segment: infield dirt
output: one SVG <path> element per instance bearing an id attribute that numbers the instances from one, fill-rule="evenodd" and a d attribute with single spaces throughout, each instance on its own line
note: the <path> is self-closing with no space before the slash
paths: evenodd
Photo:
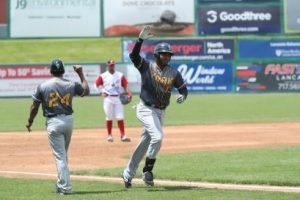
<path id="1" fill-rule="evenodd" d="M 300 122 L 285 122 L 283 123 L 230 124 L 220 125 L 171 126 L 164 128 L 164 140 L 160 154 L 180 153 L 219 150 L 250 148 L 256 148 L 282 146 L 300 145 Z M 127 128 L 126 131 L 132 140 L 130 143 L 124 143 L 120 141 L 118 130 L 113 128 L 114 143 L 110 143 L 106 141 L 106 133 L 105 129 L 75 129 L 69 151 L 69 166 L 71 170 L 106 168 L 119 167 L 126 166 L 128 159 L 138 142 L 142 129 L 140 128 Z M 34 131 L 30 133 L 25 132 L 16 132 L 0 133 L 0 170 L 31 172 L 55 173 L 56 169 L 53 155 L 49 145 L 46 130 L 42 131 Z"/>

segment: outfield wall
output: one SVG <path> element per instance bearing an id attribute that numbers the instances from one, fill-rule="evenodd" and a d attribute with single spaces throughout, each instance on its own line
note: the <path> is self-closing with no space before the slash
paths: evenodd
<path id="1" fill-rule="evenodd" d="M 140 76 L 132 65 L 128 56 L 133 47 L 136 37 L 144 25 L 151 24 L 157 39 L 145 41 L 140 54 L 148 60 L 153 60 L 153 51 L 156 44 L 160 42 L 166 42 L 170 43 L 175 54 L 172 59 L 171 65 L 180 71 L 187 84 L 188 88 L 191 92 L 215 93 L 264 92 L 298 92 L 300 88 L 300 13 L 296 8 L 300 7 L 300 0 L 153 0 L 90 0 L 80 1 L 65 0 L 2 0 L 0 4 L 0 37 L 8 39 L 21 38 L 54 38 L 95 37 L 122 37 L 121 51 L 122 55 L 122 62 L 117 64 L 117 68 L 123 72 L 129 80 L 129 86 L 134 92 L 138 93 L 140 89 Z M 22 76 L 22 73 L 35 73 L 38 67 L 47 68 L 47 64 L 25 65 L 4 65 L 0 64 L 0 97 L 30 95 L 35 85 L 48 78 L 49 74 L 45 77 L 30 75 Z M 90 77 L 91 88 L 96 73 L 101 72 L 97 68 L 104 69 L 104 63 L 96 63 L 96 66 L 87 66 L 94 70 L 94 75 Z M 91 92 L 96 95 L 96 90 Z M 26 23 L 26 28 L 22 25 Z"/>
<path id="2" fill-rule="evenodd" d="M 233 62 L 194 62 L 174 61 L 171 65 L 181 73 L 187 85 L 188 90 L 192 93 L 225 93 L 266 92 L 300 92 L 300 63 L 284 62 L 285 63 L 274 62 L 239 64 L 235 67 Z M 49 65 L 45 64 L 39 64 L 37 65 L 0 65 L 0 97 L 20 97 L 32 95 L 38 85 L 51 77 Z M 116 63 L 116 69 L 124 74 L 128 81 L 130 90 L 136 94 L 140 92 L 141 78 L 137 69 L 130 63 Z M 105 71 L 105 64 L 88 64 L 82 63 L 85 75 L 91 89 L 91 95 L 98 95 L 98 91 L 95 90 L 94 83 L 98 75 Z M 66 63 L 66 71 L 64 78 L 74 81 L 80 81 L 76 73 L 74 72 L 71 64 Z"/>

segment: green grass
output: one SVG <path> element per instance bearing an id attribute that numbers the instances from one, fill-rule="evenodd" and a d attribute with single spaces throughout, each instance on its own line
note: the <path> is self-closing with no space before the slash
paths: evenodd
<path id="1" fill-rule="evenodd" d="M 284 200 L 292 200 L 299 199 L 300 195 L 293 193 L 269 192 L 244 191 L 204 189 L 185 187 L 169 187 L 171 186 L 164 187 L 158 186 L 151 188 L 137 185 L 133 188 L 129 190 L 125 190 L 121 184 L 116 184 L 97 182 L 92 182 L 74 181 L 73 184 L 74 194 L 67 196 L 60 196 L 54 193 L 54 187 L 55 181 L 43 180 L 26 180 L 20 179 L 0 178 L 0 199 L 11 200 L 35 200 L 70 199 L 109 200 L 113 199 L 124 200 L 152 200 L 156 199 L 163 200 L 183 199 L 190 200 L 197 200 L 201 199 L 210 200 L 241 200 L 239 199 L 248 200 L 275 200 L 279 199 Z"/>
<path id="2" fill-rule="evenodd" d="M 171 104 L 167 110 L 165 125 L 209 124 L 255 122 L 295 121 L 300 121 L 300 94 L 231 94 L 203 95 L 199 94 L 197 95 L 190 95 L 185 103 L 179 105 L 175 103 L 175 97 L 171 97 Z M 25 99 L 0 99 L 0 120 L 1 122 L 0 131 L 10 131 L 25 130 L 25 124 L 29 115 L 29 108 L 33 100 L 29 97 Z M 87 97 L 83 98 L 75 98 L 73 103 L 74 109 L 74 114 L 75 128 L 95 128 L 104 127 L 105 117 L 103 111 L 102 98 L 98 97 Z M 125 106 L 125 122 L 126 126 L 140 126 L 140 122 L 136 118 L 135 110 L 131 107 L 139 101 L 136 95 L 133 100 L 129 105 Z M 40 107 L 39 113 L 33 125 L 33 130 L 45 129 L 45 120 L 42 116 L 42 112 Z"/>
<path id="3" fill-rule="evenodd" d="M 104 39 L 96 38 L 94 39 L 39 39 L 17 40 L 0 40 L 0 64 L 24 64 L 49 63 L 55 58 L 59 58 L 66 62 L 73 63 L 80 62 L 106 62 L 109 58 L 114 59 L 117 61 L 121 61 L 121 53 L 120 38 L 106 38 Z"/>
<path id="4" fill-rule="evenodd" d="M 157 179 L 163 179 L 197 181 L 202 181 L 226 183 L 256 184 L 279 185 L 300 186 L 300 147 L 287 147 L 285 148 L 257 149 L 245 150 L 215 151 L 184 154 L 176 154 L 162 155 L 158 157 L 155 167 L 155 175 Z M 80 171 L 73 172 L 76 174 L 83 175 L 100 175 L 119 176 L 120 172 L 125 168 L 116 168 L 112 169 L 104 169 Z M 141 169 L 139 169 L 137 173 L 137 177 L 141 177 Z M 142 162 L 139 167 L 143 167 L 144 162 Z"/>
<path id="5" fill-rule="evenodd" d="M 186 121 L 190 124 L 209 124 L 230 123 L 253 122 L 291 121 L 300 121 L 300 107 L 297 105 L 300 100 L 300 94 L 202 94 L 194 96 L 189 96 L 187 100 L 183 105 L 179 105 L 173 100 L 171 105 L 167 112 L 166 120 L 167 124 L 187 124 Z"/>

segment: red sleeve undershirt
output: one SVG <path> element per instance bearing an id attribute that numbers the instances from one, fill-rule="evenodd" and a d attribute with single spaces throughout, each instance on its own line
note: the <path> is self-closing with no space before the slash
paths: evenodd
<path id="1" fill-rule="evenodd" d="M 95 82 L 95 83 L 97 87 L 101 85 L 103 85 L 103 81 L 102 76 L 98 76 L 98 77 Z"/>

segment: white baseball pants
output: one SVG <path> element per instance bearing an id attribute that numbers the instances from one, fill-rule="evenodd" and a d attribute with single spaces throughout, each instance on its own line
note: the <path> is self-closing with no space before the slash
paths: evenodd
<path id="1" fill-rule="evenodd" d="M 120 120 L 124 119 L 124 110 L 123 105 L 120 100 L 119 97 L 120 96 L 109 96 L 104 98 L 103 107 L 106 116 L 106 120 L 111 120 L 115 119 Z"/>

